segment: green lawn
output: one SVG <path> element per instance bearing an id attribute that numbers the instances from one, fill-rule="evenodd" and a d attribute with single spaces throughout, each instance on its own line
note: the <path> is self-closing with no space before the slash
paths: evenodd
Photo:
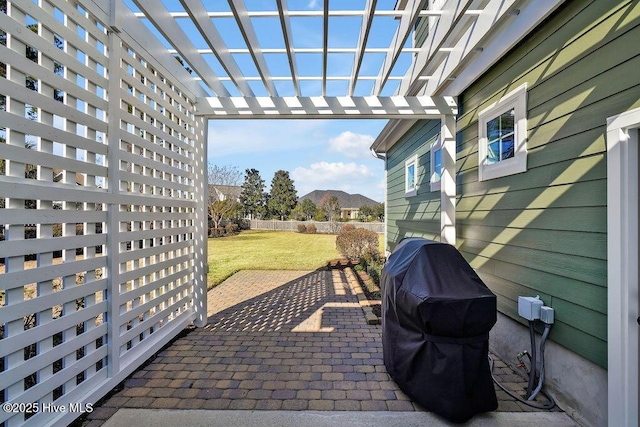
<path id="1" fill-rule="evenodd" d="M 208 240 L 208 257 L 209 269 L 208 282 L 209 288 L 216 286 L 237 271 L 250 269 L 269 270 L 314 270 L 323 266 L 329 261 L 341 257 L 335 247 L 336 236 L 323 234 L 303 234 L 295 232 L 280 232 L 257 230 L 249 230 L 232 237 L 214 238 Z"/>

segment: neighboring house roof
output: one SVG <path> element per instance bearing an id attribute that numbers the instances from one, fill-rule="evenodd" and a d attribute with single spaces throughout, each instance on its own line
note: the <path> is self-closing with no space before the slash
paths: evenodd
<path id="1" fill-rule="evenodd" d="M 63 170 L 59 168 L 53 168 L 53 182 L 58 182 L 62 180 L 63 174 L 62 176 Z M 85 185 L 85 176 L 81 173 L 77 172 L 76 175 L 76 183 L 81 186 Z"/>
<path id="2" fill-rule="evenodd" d="M 319 205 L 323 198 L 328 194 L 337 197 L 339 206 L 343 209 L 348 208 L 354 208 L 358 209 L 362 206 L 372 206 L 380 203 L 360 194 L 350 194 L 340 190 L 315 190 L 302 197 L 300 197 L 299 202 L 305 199 L 310 199 L 315 205 Z"/>
<path id="3" fill-rule="evenodd" d="M 231 198 L 235 200 L 239 200 L 239 198 L 242 192 L 242 186 L 219 185 L 209 184 L 211 197 L 215 194 L 218 200 L 224 200 L 228 198 Z"/>

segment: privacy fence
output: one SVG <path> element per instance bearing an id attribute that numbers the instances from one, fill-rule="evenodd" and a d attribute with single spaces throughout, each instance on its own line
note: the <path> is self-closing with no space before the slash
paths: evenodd
<path id="1" fill-rule="evenodd" d="M 302 221 L 260 220 L 254 220 L 250 220 L 250 228 L 260 230 L 293 231 L 298 231 L 298 226 L 301 225 L 307 226 L 312 225 L 316 226 L 316 231 L 320 233 L 335 233 L 339 232 L 342 226 L 346 224 L 351 224 L 358 228 L 362 228 L 379 233 L 384 233 L 385 229 L 384 223 L 380 222 L 345 222 L 313 221 Z"/>
<path id="2" fill-rule="evenodd" d="M 88 403 L 95 403 L 193 320 L 201 326 L 206 318 L 206 221 L 204 201 L 206 121 L 194 114 L 195 95 L 173 80 L 146 50 L 112 26 L 116 20 L 109 1 L 76 3 L 65 0 L 13 0 L 0 15 L 0 126 L 2 170 L 0 177 L 0 222 L 4 227 L 4 240 L 0 242 L 0 398 L 5 404 L 0 412 L 0 426 L 65 424 L 76 418 Z"/>

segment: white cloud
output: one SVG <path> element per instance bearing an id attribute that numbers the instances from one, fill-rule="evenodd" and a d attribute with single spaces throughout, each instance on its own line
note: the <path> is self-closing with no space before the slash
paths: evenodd
<path id="1" fill-rule="evenodd" d="M 317 8 L 319 3 L 318 0 L 310 0 L 306 8 L 313 9 Z"/>
<path id="2" fill-rule="evenodd" d="M 329 139 L 329 147 L 331 151 L 340 153 L 350 158 L 359 158 L 371 156 L 370 151 L 370 147 L 374 141 L 374 137 L 370 135 L 359 134 L 349 131 L 345 131 L 336 137 Z"/>
<path id="3" fill-rule="evenodd" d="M 314 190 L 341 190 L 350 193 L 359 193 L 376 200 L 382 200 L 384 192 L 377 186 L 372 186 L 371 182 L 375 175 L 373 171 L 365 165 L 352 162 L 347 163 L 339 162 L 329 162 L 323 161 L 311 164 L 308 168 L 303 167 L 299 167 L 293 170 L 292 175 L 299 196 L 302 196 Z"/>

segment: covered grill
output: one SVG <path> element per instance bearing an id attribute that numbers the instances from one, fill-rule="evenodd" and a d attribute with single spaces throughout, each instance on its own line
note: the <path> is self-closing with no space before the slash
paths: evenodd
<path id="1" fill-rule="evenodd" d="M 389 374 L 406 394 L 426 409 L 455 422 L 464 422 L 479 413 L 495 410 L 498 406 L 488 361 L 488 344 L 489 332 L 497 320 L 496 296 L 490 291 L 454 246 L 419 238 L 408 238 L 401 241 L 390 256 L 382 272 L 382 330 L 384 363 Z"/>

